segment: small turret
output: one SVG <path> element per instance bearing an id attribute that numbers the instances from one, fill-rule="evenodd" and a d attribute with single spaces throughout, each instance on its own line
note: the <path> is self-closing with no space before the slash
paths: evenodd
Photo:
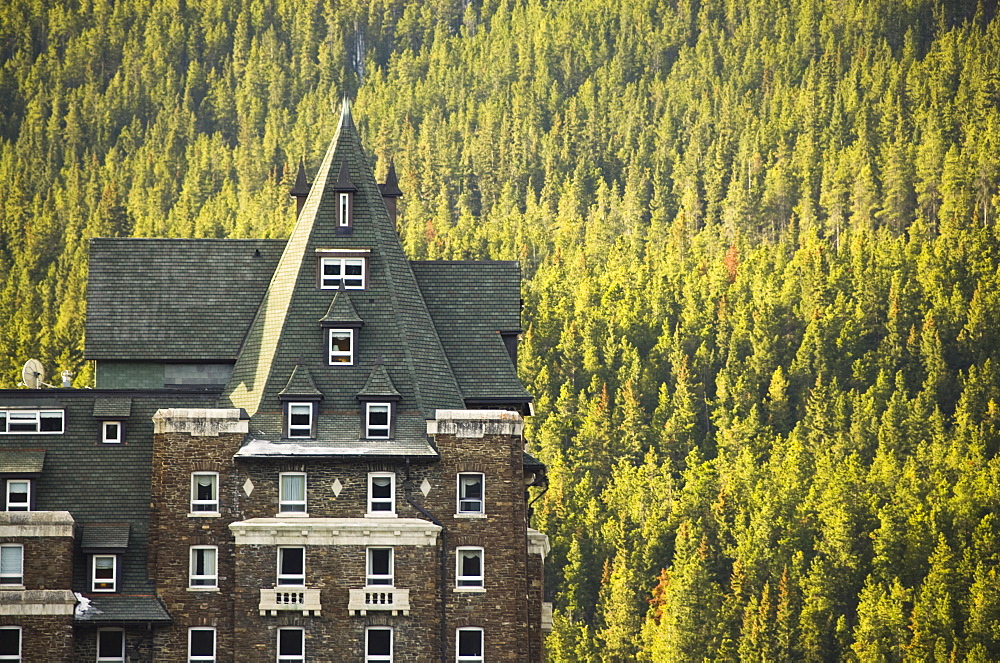
<path id="1" fill-rule="evenodd" d="M 394 225 L 396 224 L 397 216 L 397 198 L 402 197 L 402 193 L 398 186 L 398 181 L 393 161 L 390 161 L 385 183 L 379 185 L 381 193 L 385 206 Z"/>
<path id="2" fill-rule="evenodd" d="M 310 190 L 311 185 L 307 180 L 303 161 L 300 157 L 296 179 L 295 183 L 289 193 L 290 196 L 296 198 L 296 218 L 300 214 Z"/>

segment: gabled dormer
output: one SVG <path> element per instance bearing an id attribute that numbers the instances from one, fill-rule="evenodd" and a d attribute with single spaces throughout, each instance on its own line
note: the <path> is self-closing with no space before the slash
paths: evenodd
<path id="1" fill-rule="evenodd" d="M 334 296 L 327 314 L 319 320 L 327 347 L 327 363 L 331 366 L 352 366 L 356 364 L 357 347 L 359 332 L 364 323 L 358 315 L 351 301 L 345 286 L 343 284 Z"/>
<path id="2" fill-rule="evenodd" d="M 395 415 L 401 395 L 394 386 L 383 363 L 383 358 L 379 356 L 363 388 L 356 397 L 360 404 L 361 418 L 361 438 L 366 439 L 393 439 L 395 431 Z"/>
<path id="3" fill-rule="evenodd" d="M 337 224 L 337 234 L 350 234 L 353 228 L 354 214 L 354 195 L 357 189 L 351 179 L 347 164 L 345 160 L 341 164 L 337 181 L 333 184 L 333 189 L 336 194 L 337 208 L 336 220 Z"/>
<path id="4" fill-rule="evenodd" d="M 283 421 L 283 437 L 290 439 L 312 439 L 316 437 L 319 404 L 323 397 L 323 393 L 318 390 L 308 368 L 301 364 L 295 366 L 285 388 L 278 394 L 278 398 L 282 405 Z"/>

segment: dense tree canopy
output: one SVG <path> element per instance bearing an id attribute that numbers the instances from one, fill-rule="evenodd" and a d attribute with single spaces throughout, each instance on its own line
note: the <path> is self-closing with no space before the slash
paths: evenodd
<path id="1" fill-rule="evenodd" d="M 28 356 L 75 372 L 77 387 L 93 381 L 82 354 L 88 238 L 95 236 L 281 237 L 294 221 L 287 185 L 300 157 L 314 170 L 334 129 L 340 97 L 356 97 L 355 114 L 380 176 L 393 158 L 404 194 L 400 233 L 412 257 L 520 259 L 526 280 L 521 374 L 537 399 L 529 430 L 533 450 L 550 467 L 551 487 L 535 506 L 534 525 L 552 536 L 549 570 L 557 623 L 548 643 L 552 660 L 1000 660 L 1000 230 L 1000 24 L 989 3 L 901 0 L 329 0 L 311 5 L 284 0 L 10 0 L 0 10 L 0 384 L 13 387 Z"/>

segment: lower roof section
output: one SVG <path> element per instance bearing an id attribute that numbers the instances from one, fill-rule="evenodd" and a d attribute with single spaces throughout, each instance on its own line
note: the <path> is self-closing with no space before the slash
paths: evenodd
<path id="1" fill-rule="evenodd" d="M 152 623 L 166 624 L 173 621 L 161 602 L 154 595 L 120 595 L 116 596 L 86 597 L 77 593 L 75 598 L 79 601 L 75 610 L 75 622 L 80 623 L 91 623 L 98 627 L 111 624 Z"/>

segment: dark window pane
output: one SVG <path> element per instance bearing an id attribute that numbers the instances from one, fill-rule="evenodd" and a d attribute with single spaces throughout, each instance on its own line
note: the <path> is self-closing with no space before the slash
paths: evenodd
<path id="1" fill-rule="evenodd" d="M 298 549 L 289 548 L 287 549 L 282 549 L 281 572 L 284 575 L 302 575 L 304 572 L 304 550 L 300 548 Z"/>
<path id="2" fill-rule="evenodd" d="M 459 630 L 458 654 L 461 656 L 482 656 L 482 632 L 477 630 Z"/>
<path id="3" fill-rule="evenodd" d="M 41 413 L 41 424 L 40 431 L 61 431 L 63 419 L 62 413 Z"/>
<path id="4" fill-rule="evenodd" d="M 375 498 L 391 498 L 391 478 L 387 477 L 376 477 L 372 479 L 372 496 Z"/>
<path id="5" fill-rule="evenodd" d="M 371 656 L 378 655 L 389 655 L 391 652 L 391 629 L 369 629 L 367 632 L 367 655 Z"/>
<path id="6" fill-rule="evenodd" d="M 215 632 L 207 629 L 197 629 L 191 631 L 191 643 L 190 656 L 213 656 L 215 653 Z"/>
<path id="7" fill-rule="evenodd" d="M 462 567 L 462 575 L 467 576 L 477 576 L 481 575 L 481 561 L 479 556 L 468 553 L 463 554 Z"/>
<path id="8" fill-rule="evenodd" d="M 99 631 L 98 656 L 103 657 L 120 657 L 123 651 L 124 635 L 124 631 Z"/>
<path id="9" fill-rule="evenodd" d="M 389 575 L 390 557 L 390 549 L 370 549 L 372 569 L 372 573 L 378 575 Z"/>
<path id="10" fill-rule="evenodd" d="M 279 654 L 284 655 L 301 655 L 303 648 L 303 632 L 298 630 L 279 630 Z"/>
<path id="11" fill-rule="evenodd" d="M 20 652 L 20 630 L 16 628 L 4 628 L 0 630 L 0 655 L 18 655 Z"/>

